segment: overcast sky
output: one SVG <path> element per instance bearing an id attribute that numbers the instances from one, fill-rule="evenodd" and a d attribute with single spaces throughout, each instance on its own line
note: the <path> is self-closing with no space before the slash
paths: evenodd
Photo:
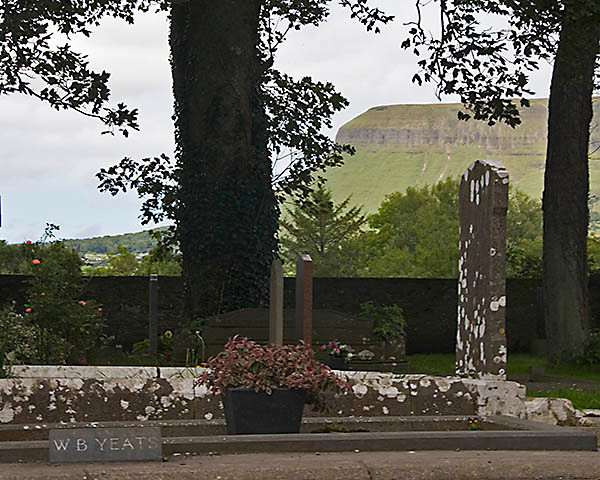
<path id="1" fill-rule="evenodd" d="M 139 201 L 135 193 L 115 196 L 98 192 L 96 174 L 100 168 L 116 164 L 125 156 L 139 158 L 173 152 L 172 98 L 167 39 L 168 29 L 166 15 L 141 14 L 134 26 L 114 21 L 105 21 L 89 39 L 77 40 L 76 47 L 89 55 L 92 65 L 110 72 L 113 104 L 121 101 L 139 109 L 140 132 L 133 132 L 127 140 L 120 136 L 99 135 L 103 128 L 99 122 L 71 112 L 54 110 L 34 99 L 16 95 L 0 97 L 0 194 L 2 201 L 2 222 L 0 238 L 12 242 L 39 239 L 47 222 L 60 225 L 59 238 L 78 238 L 138 231 L 142 229 L 139 219 Z M 350 100 L 350 107 L 334 116 L 334 128 L 328 133 L 333 137 L 341 125 L 377 104 L 437 103 L 432 86 L 417 87 L 409 81 L 416 70 L 415 56 L 400 49 L 404 30 L 401 20 L 388 24 L 379 35 L 368 33 L 342 9 L 335 7 L 328 22 L 317 28 L 309 27 L 294 33 L 280 51 L 276 65 L 283 71 L 297 77 L 309 75 L 316 79 L 330 81 Z M 377 0 L 372 2 L 402 20 L 413 15 L 412 3 L 405 0 Z M 532 85 L 538 97 L 548 96 L 551 69 L 547 65 L 533 78 Z"/>

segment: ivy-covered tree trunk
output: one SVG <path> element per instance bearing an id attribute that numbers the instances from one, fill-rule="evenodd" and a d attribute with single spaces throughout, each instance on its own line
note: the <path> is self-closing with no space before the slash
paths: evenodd
<path id="1" fill-rule="evenodd" d="M 592 114 L 592 95 L 595 63 L 600 39 L 600 23 L 596 15 L 586 15 L 580 0 L 565 2 L 565 14 L 554 66 L 549 104 L 548 142 L 543 201 L 544 219 L 544 245 L 543 249 L 545 314 L 550 359 L 555 362 L 567 361 L 584 352 L 589 325 L 588 286 L 586 246 L 589 211 L 588 206 L 589 178 L 588 165 L 589 131 Z"/>
<path id="2" fill-rule="evenodd" d="M 257 50 L 260 0 L 196 0 L 172 3 L 170 42 L 175 107 L 176 151 L 181 168 L 181 204 L 177 220 L 183 261 L 183 275 L 187 317 L 196 318 L 237 308 L 258 306 L 267 300 L 270 265 L 276 250 L 277 209 L 271 185 L 271 165 L 267 150 L 264 108 L 258 93 L 263 69 Z"/>

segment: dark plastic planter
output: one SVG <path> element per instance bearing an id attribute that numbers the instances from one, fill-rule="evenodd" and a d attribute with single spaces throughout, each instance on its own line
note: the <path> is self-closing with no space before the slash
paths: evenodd
<path id="1" fill-rule="evenodd" d="M 347 370 L 348 368 L 348 363 L 345 358 L 339 357 L 334 357 L 330 356 L 326 361 L 326 365 L 335 370 Z"/>
<path id="2" fill-rule="evenodd" d="M 242 388 L 228 388 L 223 396 L 224 410 L 228 434 L 261 434 L 284 433 L 298 433 L 300 429 L 306 394 L 303 390 L 278 388 L 273 390 L 270 395 L 264 392 L 257 392 L 252 389 Z"/>

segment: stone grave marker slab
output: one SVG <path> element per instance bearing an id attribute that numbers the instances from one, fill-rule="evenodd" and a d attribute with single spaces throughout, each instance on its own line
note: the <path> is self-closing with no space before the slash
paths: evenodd
<path id="1" fill-rule="evenodd" d="M 162 461 L 162 440 L 160 427 L 141 427 L 117 428 L 72 428 L 52 429 L 49 433 L 49 463 L 61 463 L 119 461 Z"/>
<path id="2" fill-rule="evenodd" d="M 460 222 L 458 300 L 458 321 L 456 351 L 457 374 L 474 374 L 481 378 L 492 377 L 505 379 L 507 357 L 505 327 L 506 294 L 505 289 L 506 226 L 509 178 L 507 169 L 498 162 L 477 160 L 468 167 L 461 179 L 459 190 L 459 214 Z"/>
<path id="3" fill-rule="evenodd" d="M 272 263 L 271 267 L 270 286 L 269 330 L 269 342 L 274 344 L 283 345 L 283 309 L 284 285 L 282 263 L 280 259 L 275 259 Z"/>

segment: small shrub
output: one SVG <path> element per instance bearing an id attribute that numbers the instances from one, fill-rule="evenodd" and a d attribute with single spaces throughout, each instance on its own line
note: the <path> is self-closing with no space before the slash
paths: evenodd
<path id="1" fill-rule="evenodd" d="M 380 305 L 376 305 L 374 302 L 370 301 L 361 304 L 360 316 L 373 320 L 373 335 L 378 338 L 386 342 L 399 341 L 405 337 L 406 322 L 404 317 L 402 308 L 394 304 L 390 306 Z"/>
<path id="2" fill-rule="evenodd" d="M 10 370 L 12 365 L 17 364 L 38 363 L 41 356 L 39 350 L 40 340 L 43 334 L 40 328 L 26 319 L 22 314 L 16 312 L 14 303 L 6 307 L 0 309 L 0 378 L 4 378 L 10 375 Z"/>
<path id="3" fill-rule="evenodd" d="M 600 329 L 596 329 L 591 331 L 588 339 L 588 343 L 585 352 L 578 360 L 578 364 L 589 365 L 600 365 Z"/>
<path id="4" fill-rule="evenodd" d="M 173 349 L 173 333 L 169 330 L 167 330 L 157 337 L 157 352 L 156 363 L 162 365 L 170 363 Z M 129 356 L 129 359 L 137 363 L 143 363 L 148 358 L 150 343 L 150 339 L 146 337 L 143 341 L 137 342 L 133 345 L 132 352 Z"/>

